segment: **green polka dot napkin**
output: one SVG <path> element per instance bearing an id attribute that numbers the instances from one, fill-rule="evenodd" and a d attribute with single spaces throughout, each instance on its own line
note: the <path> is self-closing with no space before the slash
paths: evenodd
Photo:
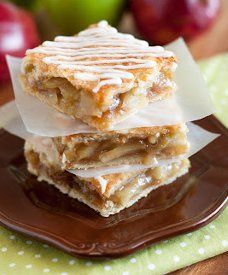
<path id="1" fill-rule="evenodd" d="M 214 221 L 200 230 L 161 242 L 151 247 L 121 259 L 111 260 L 87 260 L 77 259 L 49 246 L 25 237 L 2 228 L 0 230 L 0 274 L 19 275 L 30 274 L 34 275 L 39 274 L 43 274 L 76 275 L 94 275 L 101 274 L 114 275 L 163 274 L 183 267 L 213 256 L 227 251 L 228 247 L 228 208 Z"/>
<path id="2" fill-rule="evenodd" d="M 111 275 L 162 274 L 170 272 L 224 252 L 228 250 L 228 209 L 226 209 L 218 218 L 208 225 L 194 232 L 163 241 L 149 248 L 145 249 L 125 258 L 113 260 L 87 260 L 77 259 L 61 251 L 21 235 L 0 227 L 0 275 L 48 274 L 71 275 L 88 275 L 107 274 Z M 209 60 L 202 61 L 200 65 L 210 89 L 211 93 L 216 109 L 216 116 L 228 127 L 228 54 L 215 57 Z"/>

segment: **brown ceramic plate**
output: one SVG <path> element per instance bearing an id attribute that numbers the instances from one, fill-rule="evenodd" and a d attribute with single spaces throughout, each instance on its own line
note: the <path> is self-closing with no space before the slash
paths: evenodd
<path id="1" fill-rule="evenodd" d="M 222 135 L 198 153 L 191 158 L 192 167 L 189 173 L 181 178 L 171 185 L 159 188 L 151 193 L 147 198 L 142 199 L 130 208 L 108 218 L 103 218 L 85 205 L 62 194 L 53 187 L 42 182 L 40 183 L 26 171 L 26 166 L 23 154 L 23 141 L 16 137 L 2 130 L 0 134 L 0 220 L 1 224 L 9 228 L 53 245 L 76 256 L 87 257 L 118 257 L 126 255 L 166 238 L 196 229 L 206 224 L 216 217 L 220 211 L 224 208 L 227 196 L 228 164 L 228 149 L 227 130 L 213 117 L 209 117 L 198 123 L 207 129 Z"/>

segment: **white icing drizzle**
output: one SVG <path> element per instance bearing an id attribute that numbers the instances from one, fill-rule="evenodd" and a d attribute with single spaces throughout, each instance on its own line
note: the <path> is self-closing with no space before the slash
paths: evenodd
<path id="1" fill-rule="evenodd" d="M 107 21 L 105 20 L 101 20 L 98 24 L 99 27 L 106 27 L 107 25 Z"/>
<path id="2" fill-rule="evenodd" d="M 39 53 L 47 55 L 42 60 L 47 64 L 53 64 L 62 69 L 71 69 L 73 71 L 74 78 L 84 81 L 92 81 L 96 82 L 92 92 L 96 93 L 104 86 L 120 86 L 124 81 L 133 79 L 134 77 L 133 73 L 129 70 L 144 68 L 156 68 L 156 61 L 150 59 L 150 57 L 168 57 L 173 56 L 172 52 L 166 51 L 161 46 L 150 47 L 146 41 L 140 40 L 133 37 L 132 35 L 119 33 L 116 29 L 108 25 L 107 21 L 100 21 L 96 27 L 90 28 L 80 32 L 77 36 L 58 36 L 52 41 L 46 41 L 40 46 L 31 50 L 28 50 L 27 53 Z"/>
<path id="3" fill-rule="evenodd" d="M 97 179 L 99 181 L 101 189 L 102 194 L 104 194 L 106 190 L 107 184 L 107 180 L 102 177 L 103 176 L 99 176 L 94 178 Z"/>
<path id="4" fill-rule="evenodd" d="M 99 83 L 93 90 L 94 93 L 98 92 L 101 87 L 107 85 L 116 85 L 120 86 L 122 83 L 122 82 L 121 78 L 117 77 L 117 78 L 112 77 L 112 78 L 105 80 L 99 82 Z"/>

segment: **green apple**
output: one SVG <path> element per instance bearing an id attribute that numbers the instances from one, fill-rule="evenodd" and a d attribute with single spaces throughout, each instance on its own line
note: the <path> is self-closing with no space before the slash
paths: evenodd
<path id="1" fill-rule="evenodd" d="M 74 34 L 90 25 L 90 24 L 95 23 L 101 20 L 107 20 L 110 24 L 115 26 L 118 22 L 123 12 L 126 5 L 126 0 L 35 0 L 33 9 L 39 22 L 41 26 L 42 32 L 46 31 L 46 35 L 52 36 L 57 33 L 59 34 L 70 35 Z"/>

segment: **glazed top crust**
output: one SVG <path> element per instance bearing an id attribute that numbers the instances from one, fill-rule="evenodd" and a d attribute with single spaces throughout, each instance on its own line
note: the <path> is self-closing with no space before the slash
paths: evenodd
<path id="1" fill-rule="evenodd" d="M 40 75 L 46 78 L 57 77 L 65 78 L 73 84 L 77 89 L 89 91 L 97 96 L 105 96 L 105 92 L 109 91 L 114 94 L 126 92 L 135 86 L 141 81 L 151 81 L 158 71 L 164 62 L 175 70 L 176 66 L 176 59 L 173 53 L 164 49 L 163 47 L 157 46 L 152 47 L 145 41 L 134 38 L 132 35 L 119 33 L 116 29 L 108 25 L 107 21 L 102 21 L 97 24 L 91 25 L 90 27 L 74 36 L 58 36 L 52 41 L 46 41 L 41 45 L 31 50 L 27 50 L 22 67 L 22 73 L 26 74 L 28 66 L 35 66 L 37 71 L 35 75 Z"/>

